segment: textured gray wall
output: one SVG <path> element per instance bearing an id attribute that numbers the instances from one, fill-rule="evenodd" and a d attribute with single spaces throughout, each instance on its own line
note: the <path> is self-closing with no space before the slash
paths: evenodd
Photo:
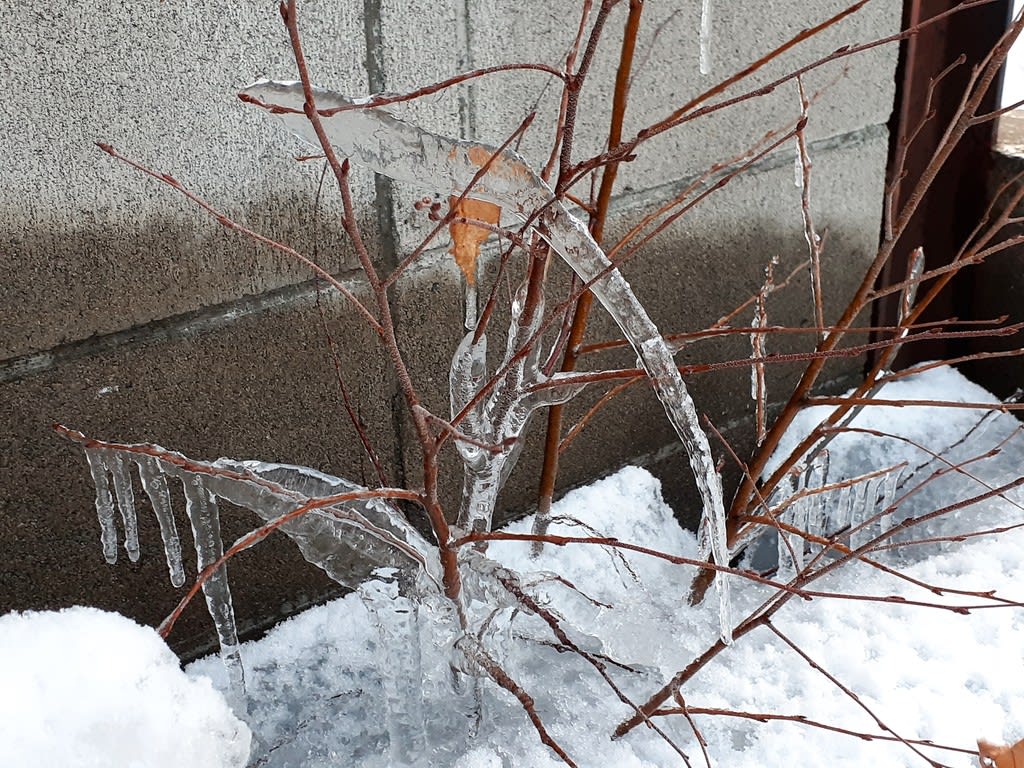
<path id="1" fill-rule="evenodd" d="M 48 428 L 56 420 L 102 438 L 161 443 L 202 459 L 223 455 L 302 463 L 360 481 L 370 473 L 339 402 L 324 324 L 339 343 L 345 375 L 392 477 L 415 479 L 417 462 L 390 373 L 370 334 L 340 298 L 318 295 L 308 270 L 232 234 L 170 190 L 106 157 L 93 144 L 103 140 L 159 171 L 171 173 L 224 212 L 264 233 L 288 242 L 358 288 L 354 259 L 337 227 L 338 201 L 329 190 L 317 204 L 320 164 L 293 162 L 306 149 L 233 94 L 258 76 L 296 76 L 275 3 L 74 1 L 65 4 L 21 3 L 8 8 L 0 39 L 9 60 L 0 125 L 4 152 L 0 239 L 0 611 L 91 603 L 157 622 L 178 599 L 165 577 L 153 523 L 143 525 L 143 561 L 107 568 L 101 556 L 84 458 Z M 299 8 L 307 55 L 316 81 L 352 94 L 410 88 L 471 67 L 531 59 L 558 66 L 575 31 L 577 3 L 540 0 L 376 0 L 309 3 Z M 790 146 L 661 233 L 626 269 L 638 293 L 662 328 L 678 331 L 705 327 L 757 289 L 767 259 L 780 256 L 782 273 L 805 253 Z M 830 85 L 810 113 L 816 224 L 828 233 L 827 272 L 833 304 L 849 293 L 877 241 L 896 51 L 891 45 L 807 75 L 809 92 Z M 754 15 L 747 3 L 716 1 L 712 77 L 697 73 L 699 0 L 648 3 L 626 131 L 638 129 L 796 33 L 845 7 L 846 1 L 766 0 Z M 622 170 L 609 233 L 613 237 L 711 163 L 730 157 L 799 112 L 795 88 L 791 85 L 653 140 Z M 543 74 L 502 74 L 401 109 L 403 114 L 439 132 L 500 143 L 532 108 L 540 115 L 520 148 L 531 162 L 544 162 L 559 91 Z M 684 462 L 653 396 L 634 387 L 565 456 L 562 485 L 576 484 L 632 460 L 644 459 L 657 470 L 680 513 L 692 520 Z M 459 334 L 461 288 L 442 246 L 425 257 L 393 291 L 393 304 L 414 373 L 430 407 L 444 414 L 447 363 Z M 285 543 L 273 541 L 244 554 L 233 565 L 240 623 L 254 629 L 329 592 L 331 587 Z M 364 231 L 382 265 L 394 264 L 431 226 L 411 203 L 433 191 L 385 182 L 357 169 L 354 188 Z M 753 84 L 847 44 L 891 34 L 899 26 L 899 3 L 878 2 L 759 73 Z M 625 7 L 614 11 L 582 103 L 577 156 L 600 149 Z M 750 405 L 744 371 L 695 378 L 697 404 L 742 445 Z M 537 451 L 531 442 L 502 505 L 508 512 L 528 507 L 536 486 Z M 774 322 L 810 323 L 804 285 L 772 300 Z M 191 653 L 209 641 L 208 621 L 196 604 L 175 633 L 178 647 Z M 695 347 L 681 362 L 748 355 L 741 341 Z M 239 534 L 254 521 L 226 514 L 227 535 Z M 779 398 L 796 371 L 778 370 L 771 391 Z M 593 339 L 613 328 L 597 316 Z M 835 368 L 838 378 L 854 373 L 856 363 Z M 626 353 L 602 362 L 632 365 Z"/>

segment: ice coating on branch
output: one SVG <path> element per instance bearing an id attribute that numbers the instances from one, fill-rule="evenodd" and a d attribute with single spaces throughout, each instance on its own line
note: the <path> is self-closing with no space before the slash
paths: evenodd
<path id="1" fill-rule="evenodd" d="M 180 587 L 185 583 L 185 576 L 182 564 L 182 555 L 180 542 L 175 521 L 166 479 L 159 465 L 159 460 L 154 457 L 145 455 L 137 455 L 132 458 L 137 466 L 142 485 L 150 501 L 159 525 L 169 572 L 170 580 L 173 586 Z"/>
<path id="2" fill-rule="evenodd" d="M 453 417 L 460 413 L 477 393 L 485 381 L 487 370 L 486 360 L 487 346 L 487 338 L 485 334 L 474 343 L 474 332 L 470 331 L 464 337 L 457 348 L 453 357 L 449 377 L 450 410 Z M 455 445 L 466 466 L 475 470 L 481 469 L 485 460 L 482 448 L 464 440 L 456 440 Z M 478 438 L 481 433 L 480 415 L 481 409 L 475 407 L 468 412 L 460 425 L 460 430 L 468 436 Z"/>
<path id="3" fill-rule="evenodd" d="M 101 543 L 105 560 L 110 564 L 115 564 L 117 560 L 117 532 L 114 517 L 113 501 L 110 490 L 103 450 L 88 447 L 85 451 L 96 493 L 95 502 L 101 533 Z"/>
<path id="4" fill-rule="evenodd" d="M 711 49 L 712 15 L 711 0 L 702 0 L 701 15 L 699 37 L 699 69 L 701 74 L 706 75 L 710 74 L 711 70 Z"/>
<path id="5" fill-rule="evenodd" d="M 341 584 L 355 589 L 360 580 L 360 567 L 386 566 L 403 575 L 400 581 L 416 599 L 439 592 L 441 576 L 437 551 L 397 510 L 380 498 L 339 499 L 330 504 L 331 497 L 368 492 L 361 486 L 305 467 L 224 459 L 210 464 L 196 461 L 154 445 L 99 444 L 69 430 L 70 437 L 86 444 L 86 454 L 97 492 L 96 499 L 105 558 L 116 563 L 117 534 L 108 472 L 122 485 L 122 498 L 129 498 L 131 483 L 129 468 L 135 465 L 160 527 L 172 583 L 179 587 L 184 581 L 180 545 L 166 478 L 173 478 L 182 484 L 200 572 L 221 558 L 225 550 L 221 535 L 218 498 L 247 509 L 269 523 L 305 507 L 312 507 L 277 527 L 297 544 L 304 557 Z M 232 704 L 240 714 L 246 712 L 243 670 L 226 567 L 222 564 L 202 585 L 209 613 L 214 621 L 233 692 Z"/>
<path id="6" fill-rule="evenodd" d="M 538 300 L 531 316 L 524 317 L 526 285 L 520 287 L 512 306 L 512 316 L 500 369 L 505 371 L 495 386 L 477 400 L 460 421 L 457 428 L 474 442 L 456 437 L 455 442 L 464 463 L 464 485 L 458 525 L 466 530 L 489 531 L 499 493 L 515 464 L 521 448 L 520 436 L 533 413 L 540 407 L 565 402 L 583 389 L 581 384 L 545 387 L 550 380 L 540 369 L 540 344 L 534 344 L 522 355 L 520 347 L 530 342 L 543 320 L 543 301 Z M 466 334 L 453 357 L 450 373 L 450 397 L 452 417 L 456 418 L 476 396 L 488 378 L 486 355 L 487 339 L 484 334 L 474 343 L 474 331 Z"/>
<path id="7" fill-rule="evenodd" d="M 312 509 L 286 522 L 279 527 L 299 548 L 306 560 L 322 569 L 336 582 L 354 589 L 362 579 L 353 562 L 369 560 L 373 565 L 420 571 L 435 585 L 441 584 L 441 577 L 436 550 L 397 510 L 379 498 L 345 501 Z M 211 466 L 217 469 L 227 469 L 239 477 L 214 473 L 206 482 L 221 498 L 250 510 L 267 522 L 302 507 L 313 499 L 368 490 L 362 486 L 306 467 L 251 461 L 220 459 Z"/>

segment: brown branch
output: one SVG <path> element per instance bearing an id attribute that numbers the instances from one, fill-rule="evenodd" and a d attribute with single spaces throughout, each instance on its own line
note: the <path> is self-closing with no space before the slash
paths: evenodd
<path id="1" fill-rule="evenodd" d="M 535 71 L 550 75 L 564 81 L 567 77 L 556 68 L 540 63 L 510 63 L 471 70 L 432 84 L 401 94 L 391 94 L 379 93 L 353 103 L 326 109 L 318 109 L 317 113 L 322 117 L 330 117 L 342 112 L 370 108 L 376 108 L 419 99 L 475 79 L 502 72 L 517 71 Z M 238 93 L 239 100 L 266 110 L 272 114 L 303 114 L 301 110 L 273 104 L 268 104 L 244 93 Z"/>
<path id="2" fill-rule="evenodd" d="M 424 500 L 420 494 L 403 489 L 393 488 L 382 488 L 374 490 L 351 491 L 336 495 L 312 499 L 296 509 L 281 515 L 236 540 L 223 554 L 201 571 L 188 591 L 181 599 L 173 611 L 161 622 L 158 631 L 163 639 L 169 635 L 179 617 L 207 580 L 230 559 L 240 552 L 253 546 L 287 523 L 311 511 L 351 501 L 373 499 L 413 501 L 422 504 Z"/>
<path id="3" fill-rule="evenodd" d="M 985 68 L 975 73 L 956 114 L 894 225 L 892 237 L 886 238 L 852 299 L 836 325 L 842 328 L 850 324 L 863 309 L 884 266 L 889 260 L 897 242 L 937 174 L 969 127 L 969 123 L 994 79 L 1009 47 L 1024 27 L 1024 21 L 1018 21 L 997 45 Z M 751 475 L 759 477 L 782 437 L 803 405 L 823 368 L 827 358 L 822 357 L 811 361 L 769 434 L 761 450 L 751 465 Z M 729 539 L 734 542 L 738 529 L 736 519 L 751 502 L 753 487 L 749 481 L 743 481 L 729 512 Z M 801 455 L 805 454 L 819 438 L 814 435 L 802 442 L 764 484 L 769 488 L 774 487 Z M 936 283 L 905 321 L 913 324 L 951 276 L 946 275 Z M 831 426 L 838 422 L 857 401 L 853 400 L 842 404 L 825 421 L 823 426 Z M 826 352 L 836 348 L 844 334 L 838 330 L 831 333 L 819 346 L 819 350 Z M 880 368 L 872 371 L 858 390 L 857 396 L 863 396 L 874 384 Z M 692 599 L 700 599 L 707 585 L 695 582 Z"/>
<path id="4" fill-rule="evenodd" d="M 499 582 L 524 608 L 543 620 L 560 643 L 595 669 L 620 702 L 642 717 L 643 713 L 637 704 L 630 699 L 615 682 L 608 672 L 603 660 L 579 647 L 569 636 L 562 627 L 558 617 L 518 586 L 512 573 L 502 574 L 499 570 L 495 575 Z M 646 723 L 681 757 L 686 765 L 691 766 L 688 757 L 663 730 L 647 719 Z"/>
<path id="5" fill-rule="evenodd" d="M 862 732 L 814 720 L 804 715 L 789 715 L 777 713 L 750 712 L 710 707 L 687 707 L 658 709 L 653 716 L 690 715 L 741 718 L 763 723 L 774 721 L 792 722 L 850 736 L 867 741 L 896 741 L 939 750 L 972 755 L 977 755 L 977 749 L 967 749 L 939 744 L 927 739 L 909 739 L 903 740 L 890 734 Z"/>
<path id="6" fill-rule="evenodd" d="M 892 734 L 898 741 L 936 768 L 942 768 L 942 764 L 935 761 L 919 750 L 916 745 L 898 734 L 890 727 L 869 707 L 862 700 L 857 694 L 845 685 L 815 661 L 801 648 L 770 621 L 765 621 L 764 626 L 772 632 L 807 663 L 813 669 L 821 674 L 850 699 L 870 717 L 882 731 Z"/>
<path id="7" fill-rule="evenodd" d="M 678 109 L 667 117 L 643 129 L 613 152 L 606 152 L 579 163 L 573 168 L 574 176 L 570 186 L 593 169 L 613 160 L 631 155 L 640 144 L 664 132 L 690 121 L 771 93 L 780 86 L 827 64 L 885 45 L 901 41 L 916 35 L 925 29 L 959 12 L 990 3 L 997 0 L 966 0 L 953 8 L 935 15 L 904 31 L 863 44 L 844 46 L 767 84 L 742 94 L 702 108 L 692 109 L 713 95 L 722 91 L 720 84 Z M 760 59 L 753 65 L 759 68 L 796 44 L 820 32 L 866 4 L 867 0 L 862 0 L 814 28 L 802 31 L 789 41 Z M 749 67 L 726 82 L 732 84 L 753 71 Z"/>
<path id="8" fill-rule="evenodd" d="M 620 143 L 627 105 L 633 61 L 643 7 L 643 0 L 630 0 L 616 77 L 607 147 L 612 150 Z M 547 529 L 558 471 L 560 453 L 564 450 L 561 436 L 564 407 L 559 403 L 549 408 L 545 439 L 544 454 L 539 485 L 535 532 L 543 534 Z M 587 291 L 576 302 L 560 368 L 563 373 L 576 368 L 578 349 L 583 340 L 593 299 L 593 294 Z M 590 220 L 590 230 L 595 242 L 601 243 L 619 163 L 612 163 L 604 167 L 595 208 Z M 533 549 L 535 556 L 541 550 L 539 545 Z"/>
<path id="9" fill-rule="evenodd" d="M 438 473 L 436 457 L 430 449 L 433 442 L 427 422 L 416 409 L 419 399 L 398 343 L 386 287 L 376 271 L 357 224 L 348 176 L 349 160 L 340 161 L 325 131 L 321 117 L 316 107 L 314 93 L 308 68 L 302 48 L 297 17 L 296 0 L 280 3 L 279 9 L 288 34 L 304 94 L 304 112 L 314 131 L 336 180 L 343 204 L 342 224 L 354 247 L 368 282 L 374 294 L 380 318 L 381 334 L 402 392 L 410 411 L 414 428 L 421 447 L 424 490 L 424 507 L 438 545 L 444 580 L 445 593 L 456 605 L 460 605 L 461 579 L 455 554 L 450 547 L 450 530 L 440 504 L 437 487 Z"/>
<path id="10" fill-rule="evenodd" d="M 480 644 L 470 639 L 470 635 L 465 635 L 461 646 L 467 653 L 487 674 L 495 683 L 513 695 L 518 701 L 537 732 L 541 742 L 554 752 L 565 763 L 574 768 L 578 766 L 568 754 L 554 739 L 548 732 L 536 710 L 534 699 L 501 667 L 499 663 L 489 656 Z M 467 647 L 471 642 L 472 648 Z"/>

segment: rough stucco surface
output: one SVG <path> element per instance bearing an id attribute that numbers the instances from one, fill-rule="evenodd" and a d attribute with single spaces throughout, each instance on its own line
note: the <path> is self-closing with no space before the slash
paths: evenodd
<path id="1" fill-rule="evenodd" d="M 371 475 L 340 402 L 337 371 L 324 328 L 337 346 L 339 369 L 393 482 L 416 479 L 418 460 L 393 376 L 373 337 L 340 298 L 317 297 L 307 270 L 222 228 L 179 195 L 106 156 L 93 143 L 104 141 L 159 172 L 170 173 L 222 211 L 264 234 L 288 242 L 358 288 L 357 263 L 338 226 L 339 202 L 329 183 L 318 196 L 322 163 L 293 161 L 310 151 L 233 94 L 259 76 L 293 78 L 296 70 L 274 4 L 78 2 L 63 5 L 19 3 L 9 8 L 0 36 L 9 61 L 0 131 L 5 137 L 4 183 L 0 192 L 0 526 L 0 611 L 92 603 L 155 623 L 175 604 L 150 519 L 143 528 L 143 561 L 107 568 L 100 554 L 89 477 L 80 453 L 51 434 L 49 423 L 60 420 L 99 438 L 156 442 L 206 460 L 222 455 L 306 464 L 359 481 Z M 321 2 L 300 3 L 306 52 L 316 81 L 349 93 L 407 89 L 468 68 L 525 60 L 560 66 L 576 29 L 577 3 L 481 0 Z M 782 273 L 804 255 L 791 145 L 660 233 L 624 268 L 642 300 L 666 331 L 702 328 L 757 290 L 767 260 L 778 255 Z M 808 94 L 827 87 L 810 110 L 817 226 L 829 233 L 826 269 L 832 306 L 851 292 L 877 241 L 896 53 L 891 45 L 823 68 L 805 78 Z M 844 0 L 762 2 L 754 25 L 744 4 L 716 2 L 711 77 L 697 73 L 698 0 L 647 4 L 626 131 L 634 133 L 797 32 L 845 8 Z M 623 169 L 607 237 L 613 239 L 711 164 L 728 159 L 799 115 L 796 86 L 789 82 L 764 97 L 704 118 L 648 142 Z M 542 73 L 504 73 L 399 109 L 400 113 L 436 131 L 499 144 L 534 109 L 539 115 L 519 148 L 539 167 L 545 160 L 560 90 Z M 441 237 L 391 293 L 410 368 L 429 406 L 444 415 L 448 362 L 461 325 L 461 287 Z M 682 516 L 693 520 L 684 459 L 672 451 L 673 436 L 650 392 L 634 386 L 567 451 L 561 480 L 564 488 L 643 456 L 658 472 Z M 284 542 L 271 542 L 243 555 L 233 567 L 241 624 L 254 629 L 327 594 L 331 587 Z M 412 203 L 441 191 L 388 183 L 356 168 L 353 174 L 357 212 L 375 260 L 392 266 L 427 234 L 434 223 Z M 891 34 L 899 25 L 898 3 L 869 3 L 864 11 L 725 94 L 732 97 L 844 45 Z M 581 104 L 576 158 L 601 148 L 625 7 L 613 11 Z M 736 370 L 692 379 L 697 404 L 742 448 L 750 411 L 747 373 Z M 540 419 L 502 505 L 504 515 L 527 507 L 535 492 Z M 799 282 L 772 299 L 772 320 L 797 325 L 810 323 L 806 284 Z M 750 349 L 740 340 L 701 344 L 681 354 L 680 363 L 745 357 Z M 176 634 L 177 648 L 192 653 L 210 641 L 208 621 L 196 605 Z M 769 392 L 781 398 L 795 370 L 774 370 Z M 239 514 L 224 516 L 230 536 L 244 531 L 252 522 Z M 595 364 L 632 366 L 635 361 L 625 352 L 604 356 Z M 618 335 L 598 312 L 590 338 Z M 565 270 L 555 268 L 553 295 L 564 296 Z M 595 390 L 570 409 L 576 417 L 600 395 Z M 853 362 L 835 367 L 836 380 L 856 374 Z M 457 465 L 446 464 L 451 488 L 461 485 Z"/>

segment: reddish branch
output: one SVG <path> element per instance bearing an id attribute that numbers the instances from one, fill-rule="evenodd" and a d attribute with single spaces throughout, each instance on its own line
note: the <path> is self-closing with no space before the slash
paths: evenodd
<path id="1" fill-rule="evenodd" d="M 901 739 L 890 734 L 859 731 L 818 721 L 801 714 L 794 715 L 766 712 L 751 712 L 709 707 L 696 707 L 687 705 L 686 707 L 667 707 L 654 712 L 655 716 L 687 715 L 692 716 L 708 716 L 740 718 L 762 723 L 777 721 L 790 722 L 838 733 L 867 741 L 893 741 L 945 751 L 973 755 L 977 754 L 977 749 L 967 749 L 939 744 L 927 739 Z"/>
<path id="2" fill-rule="evenodd" d="M 612 150 L 620 143 L 628 98 L 633 61 L 643 7 L 643 0 L 630 0 L 616 77 L 607 147 Z M 561 441 L 563 405 L 557 404 L 549 408 L 545 440 L 544 456 L 539 486 L 537 518 L 538 522 L 537 533 L 544 533 L 552 504 L 559 463 L 559 457 L 566 444 Z M 576 302 L 560 368 L 563 373 L 575 370 L 579 347 L 583 341 L 593 297 L 588 290 Z M 590 230 L 595 242 L 601 243 L 619 164 L 613 161 L 604 168 L 595 206 L 590 216 Z"/>
<path id="3" fill-rule="evenodd" d="M 426 513 L 437 542 L 444 578 L 445 593 L 456 605 L 460 605 L 461 580 L 456 556 L 450 545 L 451 534 L 440 504 L 437 485 L 438 474 L 437 457 L 431 449 L 433 439 L 427 421 L 417 409 L 420 401 L 397 340 L 386 286 L 377 273 L 358 228 L 348 176 L 349 162 L 339 160 L 324 129 L 322 119 L 316 108 L 313 87 L 301 44 L 295 0 L 291 0 L 278 6 L 288 32 L 305 99 L 304 111 L 315 133 L 334 176 L 342 199 L 344 212 L 342 224 L 354 247 L 367 280 L 376 300 L 379 317 L 379 334 L 390 358 L 410 413 L 414 428 L 421 447 L 424 488 L 423 499 Z"/>

